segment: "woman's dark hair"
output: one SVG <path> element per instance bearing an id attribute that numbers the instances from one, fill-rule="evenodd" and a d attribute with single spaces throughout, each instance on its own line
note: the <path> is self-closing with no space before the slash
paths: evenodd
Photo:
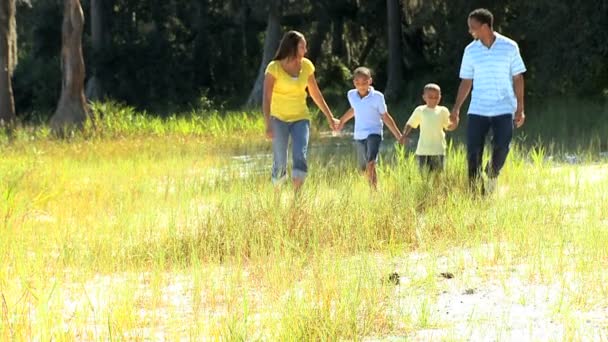
<path id="1" fill-rule="evenodd" d="M 474 19 L 480 23 L 482 24 L 486 24 L 491 28 L 493 27 L 493 23 L 494 19 L 493 14 L 487 9 L 483 8 L 479 8 L 472 11 L 469 15 L 469 19 Z"/>
<path id="2" fill-rule="evenodd" d="M 298 45 L 300 41 L 304 40 L 304 35 L 297 31 L 292 30 L 285 33 L 280 43 L 276 53 L 273 60 L 281 60 L 287 58 L 296 57 L 298 49 Z"/>

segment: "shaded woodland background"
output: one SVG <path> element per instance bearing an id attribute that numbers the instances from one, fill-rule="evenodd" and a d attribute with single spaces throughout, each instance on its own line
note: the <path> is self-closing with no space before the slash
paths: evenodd
<path id="1" fill-rule="evenodd" d="M 524 0 L 474 1 L 452 0 L 320 0 L 316 1 L 258 0 L 81 0 L 84 16 L 82 39 L 85 68 L 85 91 L 87 100 L 108 99 L 163 115 L 190 108 L 211 109 L 257 108 L 261 94 L 260 72 L 271 57 L 284 30 L 295 29 L 305 33 L 309 46 L 309 58 L 315 62 L 321 88 L 331 105 L 338 106 L 345 102 L 344 93 L 351 87 L 350 70 L 360 65 L 370 66 L 375 72 L 375 86 L 385 92 L 391 103 L 416 101 L 424 82 L 433 81 L 442 85 L 446 102 L 453 98 L 458 82 L 458 70 L 463 50 L 471 39 L 466 26 L 466 15 L 474 8 L 487 7 L 495 14 L 495 29 L 517 41 L 528 68 L 526 89 L 528 98 L 543 101 L 562 97 L 605 100 L 608 94 L 608 1 Z M 58 106 L 62 83 L 61 65 L 62 23 L 66 3 L 78 0 L 2 0 L 2 8 L 14 6 L 14 17 L 2 15 L 16 33 L 4 32 L 7 42 L 1 56 L 15 54 L 10 63 L 14 66 L 11 79 L 16 115 L 21 121 L 46 120 Z"/>

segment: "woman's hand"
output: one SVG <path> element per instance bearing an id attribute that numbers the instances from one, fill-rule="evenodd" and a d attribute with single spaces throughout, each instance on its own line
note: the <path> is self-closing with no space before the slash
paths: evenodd
<path id="1" fill-rule="evenodd" d="M 329 125 L 333 132 L 339 130 L 340 120 L 335 118 L 336 117 L 330 116 L 329 120 L 328 118 Z"/>

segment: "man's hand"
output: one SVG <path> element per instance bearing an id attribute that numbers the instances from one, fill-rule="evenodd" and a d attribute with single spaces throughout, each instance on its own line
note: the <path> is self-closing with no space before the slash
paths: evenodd
<path id="1" fill-rule="evenodd" d="M 450 117 L 451 126 L 455 127 L 454 128 L 458 126 L 459 122 L 460 110 L 459 108 L 453 108 L 451 112 Z"/>
<path id="2" fill-rule="evenodd" d="M 525 120 L 525 115 L 523 109 L 518 109 L 515 113 L 514 117 L 514 121 L 516 128 L 520 128 L 524 124 Z"/>

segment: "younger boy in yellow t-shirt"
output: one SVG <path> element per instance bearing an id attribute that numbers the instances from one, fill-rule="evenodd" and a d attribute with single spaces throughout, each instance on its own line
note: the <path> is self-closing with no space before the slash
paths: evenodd
<path id="1" fill-rule="evenodd" d="M 446 148 L 445 130 L 452 131 L 457 127 L 450 120 L 450 112 L 446 107 L 438 105 L 441 99 L 441 89 L 437 84 L 431 83 L 424 86 L 423 97 L 426 104 L 417 107 L 411 115 L 404 128 L 402 136 L 401 143 L 405 143 L 412 130 L 420 127 L 420 134 L 416 151 L 416 156 L 421 171 L 440 172 L 444 169 Z"/>

